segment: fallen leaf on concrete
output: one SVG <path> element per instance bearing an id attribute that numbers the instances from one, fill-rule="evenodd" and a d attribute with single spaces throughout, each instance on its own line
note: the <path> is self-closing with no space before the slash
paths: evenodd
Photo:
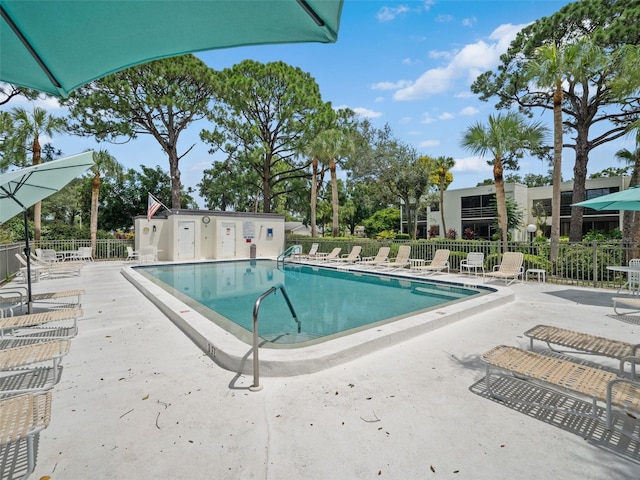
<path id="1" fill-rule="evenodd" d="M 141 399 L 143 400 L 147 400 L 149 398 L 149 394 L 148 394 Z"/>
<path id="2" fill-rule="evenodd" d="M 435 469 L 433 465 L 431 465 L 430 468 L 431 471 L 435 473 Z"/>

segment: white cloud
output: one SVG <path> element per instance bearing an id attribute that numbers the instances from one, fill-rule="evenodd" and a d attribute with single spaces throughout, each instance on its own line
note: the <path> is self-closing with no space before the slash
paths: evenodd
<path id="1" fill-rule="evenodd" d="M 505 52 L 508 46 L 515 36 L 525 25 L 518 25 L 506 24 L 498 27 L 490 35 L 488 41 L 481 40 L 475 43 L 464 46 L 461 50 L 455 53 L 451 60 L 446 66 L 434 68 L 426 71 L 414 82 L 405 87 L 398 90 L 394 95 L 395 100 L 404 101 L 425 99 L 431 95 L 443 92 L 455 86 L 455 80 L 462 78 L 470 83 L 481 73 L 496 67 L 499 63 L 499 56 Z"/>
<path id="2" fill-rule="evenodd" d="M 460 115 L 465 116 L 471 116 L 475 115 L 479 113 L 479 111 L 477 108 L 469 106 L 464 108 L 460 111 Z"/>
<path id="3" fill-rule="evenodd" d="M 421 63 L 421 61 L 417 59 L 413 59 L 406 57 L 408 58 L 403 59 L 401 63 L 405 65 L 415 65 Z"/>
<path id="4" fill-rule="evenodd" d="M 401 124 L 408 124 L 412 122 L 414 118 L 406 116 L 401 118 L 400 118 L 398 122 Z"/>
<path id="5" fill-rule="evenodd" d="M 360 117 L 371 118 L 378 118 L 382 116 L 382 113 L 369 109 L 361 107 L 355 107 L 351 109 L 355 112 L 356 115 Z"/>
<path id="6" fill-rule="evenodd" d="M 452 21 L 454 16 L 450 15 L 441 14 L 441 15 L 436 16 L 435 21 L 441 23 L 448 23 Z"/>
<path id="7" fill-rule="evenodd" d="M 470 27 L 476 24 L 477 20 L 475 17 L 470 17 L 468 18 L 464 18 L 462 21 L 462 25 L 468 27 Z"/>
<path id="8" fill-rule="evenodd" d="M 394 20 L 398 16 L 404 14 L 410 10 L 408 6 L 404 5 L 401 5 L 397 7 L 382 7 L 378 12 L 376 16 L 380 22 L 385 22 Z"/>
<path id="9" fill-rule="evenodd" d="M 430 140 L 426 140 L 419 143 L 419 147 L 421 148 L 425 148 L 436 147 L 440 146 L 440 142 L 441 141 L 432 139 Z"/>
<path id="10" fill-rule="evenodd" d="M 487 163 L 486 159 L 479 157 L 475 156 L 473 157 L 468 157 L 460 159 L 455 159 L 455 166 L 451 170 L 454 172 L 482 172 L 491 171 L 492 167 Z"/>
<path id="11" fill-rule="evenodd" d="M 421 133 L 423 132 L 412 130 L 414 131 L 409 131 L 407 134 L 411 136 L 415 136 L 423 134 Z"/>
<path id="12" fill-rule="evenodd" d="M 452 58 L 452 57 L 455 52 L 443 51 L 432 50 L 428 52 L 428 54 L 429 58 L 436 59 L 448 59 Z"/>
<path id="13" fill-rule="evenodd" d="M 431 114 L 425 113 L 420 121 L 421 124 L 430 124 L 435 122 L 436 120 L 429 115 Z"/>
<path id="14" fill-rule="evenodd" d="M 441 120 L 450 120 L 454 118 L 455 118 L 454 115 L 448 112 L 444 112 L 438 116 L 438 119 Z"/>
<path id="15" fill-rule="evenodd" d="M 382 96 L 379 96 L 374 99 L 375 104 L 376 103 L 379 103 L 384 101 L 386 99 Z"/>
<path id="16" fill-rule="evenodd" d="M 463 99 L 470 98 L 474 97 L 474 94 L 469 90 L 464 90 L 454 95 L 455 98 L 461 98 Z"/>
<path id="17" fill-rule="evenodd" d="M 409 86 L 412 82 L 405 80 L 400 80 L 397 82 L 379 82 L 370 86 L 374 90 L 395 90 L 405 88 Z"/>

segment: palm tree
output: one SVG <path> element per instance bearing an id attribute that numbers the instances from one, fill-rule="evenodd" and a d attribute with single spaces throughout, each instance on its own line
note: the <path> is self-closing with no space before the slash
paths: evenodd
<path id="1" fill-rule="evenodd" d="M 442 225 L 442 237 L 444 238 L 446 234 L 445 216 L 444 207 L 444 192 L 453 181 L 453 177 L 450 171 L 455 165 L 455 161 L 453 158 L 440 156 L 433 161 L 432 165 L 431 174 L 434 181 L 438 187 L 440 199 L 440 209 Z"/>
<path id="2" fill-rule="evenodd" d="M 515 169 L 517 165 L 517 160 L 522 157 L 525 151 L 532 150 L 540 147 L 548 129 L 539 122 L 527 123 L 522 116 L 514 112 L 507 113 L 489 116 L 487 125 L 477 123 L 471 126 L 464 132 L 461 147 L 473 153 L 483 156 L 489 153 L 494 157 L 488 163 L 493 166 L 493 173 L 496 192 L 496 198 L 501 239 L 501 249 L 506 252 L 508 221 L 504 187 L 504 168 Z"/>
<path id="3" fill-rule="evenodd" d="M 337 174 L 337 163 L 349 155 L 354 149 L 354 145 L 352 139 L 343 131 L 336 128 L 323 131 L 317 136 L 318 145 L 317 156 L 320 161 L 328 165 L 331 177 L 332 205 L 332 236 L 337 237 L 339 234 L 339 204 Z"/>
<path id="4" fill-rule="evenodd" d="M 322 155 L 322 150 L 323 146 L 322 137 L 318 136 L 308 144 L 305 150 L 306 154 L 312 157 L 312 163 L 311 161 L 312 171 L 310 203 L 310 215 L 311 237 L 317 237 L 317 195 L 318 187 L 322 184 L 324 173 L 324 168 L 320 173 L 320 179 L 318 178 L 319 170 L 318 172 L 319 163 L 318 154 Z"/>
<path id="5" fill-rule="evenodd" d="M 98 151 L 93 153 L 93 158 L 94 164 L 89 171 L 93 174 L 91 193 L 90 222 L 90 238 L 91 242 L 92 256 L 95 256 L 98 221 L 98 216 L 99 194 L 101 182 L 101 176 L 109 176 L 114 177 L 120 181 L 123 177 L 123 168 L 109 152 L 103 148 Z"/>
<path id="6" fill-rule="evenodd" d="M 54 133 L 60 133 L 65 131 L 65 121 L 60 117 L 56 117 L 49 115 L 45 109 L 36 106 L 31 113 L 21 107 L 12 109 L 12 115 L 16 128 L 16 135 L 24 140 L 27 151 L 32 151 L 32 165 L 37 165 L 42 163 L 42 149 L 39 141 L 40 137 L 44 135 L 52 137 Z M 37 202 L 34 207 L 34 240 L 39 242 L 41 235 L 41 202 Z M 30 146 L 26 145 L 30 142 Z"/>
<path id="7" fill-rule="evenodd" d="M 552 203 L 550 249 L 550 260 L 555 274 L 559 250 L 562 167 L 563 129 L 562 123 L 563 81 L 573 75 L 579 75 L 586 61 L 590 58 L 591 44 L 587 41 L 580 41 L 573 44 L 563 45 L 555 41 L 537 48 L 532 60 L 526 64 L 524 71 L 528 79 L 533 80 L 539 87 L 551 89 L 553 100 L 553 163 L 552 186 Z"/>

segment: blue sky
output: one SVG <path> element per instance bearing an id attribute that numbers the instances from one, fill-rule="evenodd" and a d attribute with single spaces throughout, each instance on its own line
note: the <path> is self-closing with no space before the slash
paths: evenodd
<path id="1" fill-rule="evenodd" d="M 345 0 L 338 41 L 334 44 L 269 45 L 203 52 L 196 55 L 214 69 L 223 69 L 248 58 L 265 63 L 280 60 L 309 72 L 319 84 L 323 100 L 332 102 L 335 107 L 348 106 L 361 116 L 369 118 L 375 126 L 381 127 L 388 123 L 397 137 L 414 146 L 420 154 L 452 157 L 457 161 L 453 171 L 454 180 L 449 189 L 470 187 L 493 175 L 485 159 L 473 156 L 459 147 L 462 132 L 474 122 L 486 122 L 495 102 L 481 102 L 470 92 L 470 85 L 479 73 L 498 67 L 500 54 L 504 52 L 519 29 L 541 17 L 551 15 L 569 2 L 561 0 L 495 0 L 387 1 Z M 105 148 L 125 167 L 139 169 L 139 165 L 160 166 L 168 172 L 168 161 L 157 142 L 147 135 L 123 145 L 97 144 L 89 139 L 66 137 L 54 137 L 55 145 L 69 155 L 91 148 Z M 199 132 L 208 125 L 204 121 L 196 123 L 180 137 L 179 153 L 186 151 L 193 144 L 197 145 L 180 163 L 183 184 L 194 188 L 214 159 L 199 140 Z M 612 156 L 620 148 L 633 148 L 631 139 L 625 138 L 595 150 L 590 156 L 589 174 L 610 166 L 621 166 Z M 525 158 L 521 162 L 520 174 L 547 172 L 548 168 L 538 160 Z M 571 179 L 574 155 L 572 150 L 564 150 L 564 180 Z M 46 107 L 53 113 L 64 114 L 57 106 L 55 100 L 48 100 Z M 551 126 L 550 117 L 536 117 Z"/>

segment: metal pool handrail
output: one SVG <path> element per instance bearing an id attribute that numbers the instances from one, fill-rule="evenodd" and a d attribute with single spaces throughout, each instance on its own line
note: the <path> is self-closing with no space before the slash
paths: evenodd
<path id="1" fill-rule="evenodd" d="M 258 321 L 258 314 L 261 301 L 269 295 L 280 289 L 285 299 L 293 318 L 297 324 L 297 330 L 299 334 L 301 331 L 301 324 L 297 317 L 294 309 L 284 287 L 281 283 L 277 283 L 272 287 L 258 297 L 254 305 L 253 312 L 253 374 L 254 380 L 253 385 L 248 389 L 251 391 L 260 391 L 263 387 L 259 385 L 259 357 L 258 352 L 259 348 Z"/>

